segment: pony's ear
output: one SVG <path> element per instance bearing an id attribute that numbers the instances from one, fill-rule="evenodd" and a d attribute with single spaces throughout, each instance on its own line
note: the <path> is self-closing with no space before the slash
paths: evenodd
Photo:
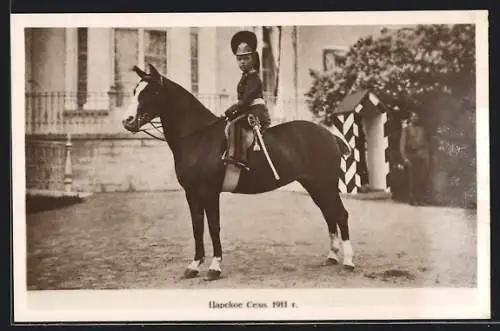
<path id="1" fill-rule="evenodd" d="M 161 75 L 155 67 L 151 64 L 148 65 L 149 69 L 149 73 L 150 75 L 155 81 L 160 82 L 161 80 Z"/>
<path id="2" fill-rule="evenodd" d="M 135 65 L 134 65 L 132 69 L 135 73 L 136 72 L 141 79 L 145 77 L 146 75 L 147 77 L 147 73 L 145 72 Z"/>

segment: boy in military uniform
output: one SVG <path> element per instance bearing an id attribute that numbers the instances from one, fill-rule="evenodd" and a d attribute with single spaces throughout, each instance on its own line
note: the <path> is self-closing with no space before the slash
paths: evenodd
<path id="1" fill-rule="evenodd" d="M 248 124 L 246 115 L 251 113 L 259 119 L 262 131 L 270 126 L 270 116 L 263 97 L 263 91 L 262 82 L 259 75 L 260 65 L 260 59 L 257 50 L 257 39 L 255 33 L 248 31 L 240 31 L 231 38 L 231 49 L 236 58 L 239 67 L 242 71 L 242 76 L 237 86 L 237 90 L 238 102 L 225 111 L 225 117 L 233 122 L 229 131 L 229 144 L 233 143 L 233 148 L 228 147 L 228 156 L 223 160 L 237 165 L 249 171 L 250 169 L 247 164 L 247 159 L 248 147 L 246 146 L 247 132 L 251 130 Z"/>

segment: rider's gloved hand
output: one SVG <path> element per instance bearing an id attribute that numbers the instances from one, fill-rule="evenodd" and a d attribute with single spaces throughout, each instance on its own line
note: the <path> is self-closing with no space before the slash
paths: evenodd
<path id="1" fill-rule="evenodd" d="M 224 114 L 227 119 L 231 120 L 237 117 L 238 113 L 238 109 L 235 104 L 228 109 L 226 110 Z"/>

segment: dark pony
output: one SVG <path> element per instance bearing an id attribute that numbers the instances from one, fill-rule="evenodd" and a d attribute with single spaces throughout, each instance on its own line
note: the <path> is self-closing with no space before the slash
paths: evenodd
<path id="1" fill-rule="evenodd" d="M 220 223 L 219 200 L 225 173 L 225 166 L 221 159 L 226 145 L 225 129 L 226 121 L 210 112 L 199 100 L 179 85 L 161 75 L 151 64 L 147 73 L 135 66 L 134 70 L 141 79 L 135 88 L 133 100 L 123 115 L 123 127 L 132 132 L 139 132 L 143 126 L 155 118 L 160 117 L 165 139 L 173 153 L 177 178 L 180 184 L 184 188 L 191 215 L 195 245 L 195 252 L 193 261 L 184 272 L 184 278 L 196 277 L 199 273 L 199 268 L 205 257 L 205 252 L 203 240 L 205 213 L 208 221 L 208 227 L 213 246 L 213 257 L 207 276 L 210 280 L 219 278 L 221 273 L 222 251 L 220 237 Z M 265 145 L 281 179 L 276 180 L 270 167 L 262 151 L 249 152 L 248 161 L 251 171 L 242 171 L 239 181 L 233 193 L 254 194 L 271 191 L 295 181 L 302 185 L 320 209 L 326 221 L 330 237 L 330 247 L 327 262 L 331 264 L 339 263 L 337 255 L 341 244 L 337 230 L 338 225 L 343 246 L 343 263 L 346 268 L 353 269 L 353 252 L 349 239 L 348 214 L 339 196 L 338 185 L 341 158 L 346 149 L 345 141 L 333 134 L 326 128 L 308 121 L 291 121 L 268 128 L 263 135 Z"/>

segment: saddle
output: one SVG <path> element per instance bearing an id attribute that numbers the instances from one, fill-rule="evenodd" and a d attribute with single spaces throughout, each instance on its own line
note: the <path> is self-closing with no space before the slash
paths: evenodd
<path id="1" fill-rule="evenodd" d="M 250 170 L 246 163 L 249 147 L 253 145 L 253 151 L 262 150 L 267 162 L 273 173 L 275 180 L 279 182 L 280 178 L 267 150 L 261 131 L 261 125 L 258 117 L 252 114 L 245 114 L 228 123 L 226 127 L 227 149 L 222 157 L 226 164 L 226 170 L 222 190 L 224 192 L 232 192 L 237 186 L 242 168 L 246 170 Z"/>
<path id="2" fill-rule="evenodd" d="M 253 146 L 253 150 L 257 151 L 261 149 L 255 135 L 253 127 L 259 123 L 254 121 L 259 118 L 248 116 L 248 114 L 244 114 L 239 116 L 227 123 L 225 128 L 226 144 L 226 149 L 222 157 L 225 162 L 234 164 L 250 172 L 250 168 L 246 164 L 249 149 Z"/>
<path id="3" fill-rule="evenodd" d="M 261 150 L 259 143 L 254 131 L 254 126 L 258 125 L 258 119 L 254 116 L 246 114 L 243 114 L 228 122 L 225 128 L 226 144 L 226 148 L 222 156 L 222 160 L 226 163 L 226 172 L 222 190 L 228 192 L 235 190 L 241 170 L 251 171 L 250 167 L 247 164 L 249 151 L 253 145 L 252 151 L 257 151 Z"/>

